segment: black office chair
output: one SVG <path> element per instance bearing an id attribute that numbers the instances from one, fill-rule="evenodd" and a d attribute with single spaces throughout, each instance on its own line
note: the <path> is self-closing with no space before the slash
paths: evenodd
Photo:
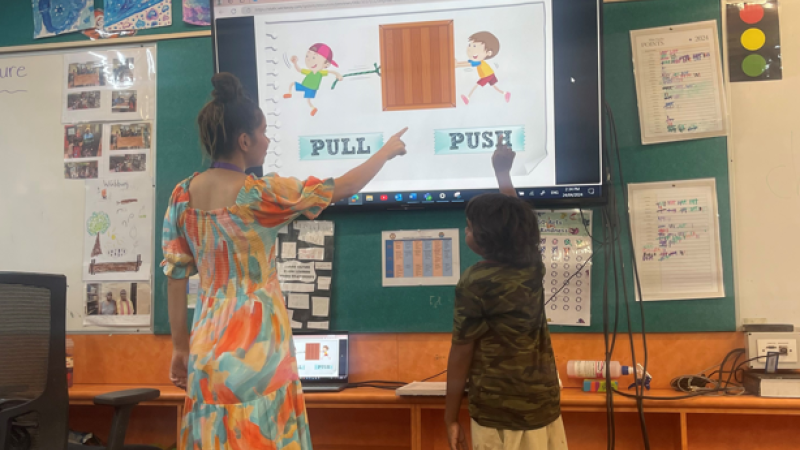
<path id="1" fill-rule="evenodd" d="M 68 426 L 68 399 L 65 346 L 66 277 L 53 275 L 0 272 L 0 450 L 27 448 L 34 450 L 85 450 L 99 447 L 67 444 Z M 160 396 L 160 391 L 153 389 L 137 389 L 100 395 L 94 398 L 94 404 L 111 406 L 115 409 L 107 450 L 159 450 L 150 446 L 124 446 L 125 433 L 132 408 L 140 402 L 152 400 Z"/>

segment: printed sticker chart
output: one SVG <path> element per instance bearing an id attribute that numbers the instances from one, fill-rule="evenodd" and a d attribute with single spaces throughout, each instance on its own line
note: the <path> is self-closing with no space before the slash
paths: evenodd
<path id="1" fill-rule="evenodd" d="M 540 230 L 542 260 L 545 267 L 544 289 L 545 311 L 549 325 L 576 326 L 591 326 L 591 279 L 593 248 L 590 233 L 592 223 L 592 211 L 568 210 L 536 211 Z"/>
<path id="2" fill-rule="evenodd" d="M 631 44 L 633 48 L 634 64 L 642 144 L 650 144 L 727 135 L 727 122 L 725 112 L 721 61 L 717 36 L 717 21 L 706 21 L 690 24 L 631 31 Z"/>
<path id="3" fill-rule="evenodd" d="M 329 330 L 331 303 L 331 282 L 333 273 L 334 225 L 333 221 L 296 221 L 283 227 L 279 232 L 277 246 L 277 267 L 279 280 L 292 329 L 299 330 Z"/>
<path id="4" fill-rule="evenodd" d="M 456 285 L 460 277 L 459 242 L 459 229 L 431 229 L 423 230 L 382 231 L 382 248 L 383 286 Z"/>
<path id="5" fill-rule="evenodd" d="M 635 252 L 641 288 L 641 301 L 720 298 L 725 296 L 723 281 L 716 188 L 715 179 L 698 180 L 629 184 L 629 203 Z"/>

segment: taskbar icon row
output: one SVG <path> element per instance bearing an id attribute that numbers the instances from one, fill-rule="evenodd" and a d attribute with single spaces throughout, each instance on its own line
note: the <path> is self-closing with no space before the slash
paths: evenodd
<path id="1" fill-rule="evenodd" d="M 475 196 L 498 191 L 494 189 L 481 189 L 466 191 L 453 190 L 443 191 L 428 191 L 393 193 L 359 193 L 330 205 L 339 206 L 378 205 L 383 204 L 390 205 L 420 205 L 442 203 L 465 203 Z M 582 199 L 600 198 L 601 188 L 597 186 L 574 186 L 569 187 L 535 188 L 517 189 L 517 194 L 519 198 L 535 200 Z"/>

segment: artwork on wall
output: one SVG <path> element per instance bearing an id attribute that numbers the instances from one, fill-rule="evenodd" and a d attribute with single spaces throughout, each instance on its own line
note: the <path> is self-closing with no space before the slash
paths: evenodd
<path id="1" fill-rule="evenodd" d="M 34 39 L 43 38 L 82 30 L 90 28 L 94 25 L 94 0 L 32 0 L 34 24 Z"/>
<path id="2" fill-rule="evenodd" d="M 86 185 L 86 196 L 84 250 L 84 281 L 146 281 L 150 279 L 152 255 L 152 180 L 145 175 L 134 178 L 110 178 L 88 181 Z"/>
<path id="3" fill-rule="evenodd" d="M 210 0 L 183 0 L 183 21 L 193 25 L 206 26 L 210 25 Z"/>
<path id="4" fill-rule="evenodd" d="M 111 31 L 154 28 L 168 26 L 172 25 L 172 9 L 170 0 L 104 0 L 104 28 Z"/>

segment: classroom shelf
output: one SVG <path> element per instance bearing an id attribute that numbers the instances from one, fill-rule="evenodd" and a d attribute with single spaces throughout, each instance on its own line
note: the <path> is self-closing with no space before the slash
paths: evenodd
<path id="1" fill-rule="evenodd" d="M 756 448 L 770 450 L 794 448 L 796 430 L 800 429 L 800 399 L 769 399 L 750 396 L 705 396 L 696 398 L 667 401 L 645 401 L 645 414 L 652 450 L 711 450 L 737 448 Z M 443 421 L 444 401 L 443 397 L 397 397 L 394 392 L 370 388 L 359 388 L 336 393 L 313 393 L 305 396 L 314 447 L 322 450 L 365 449 L 392 450 L 447 450 L 447 444 Z M 162 396 L 138 409 L 138 413 L 132 417 L 128 443 L 152 444 L 157 437 L 162 444 L 174 443 L 178 435 L 173 434 L 183 410 L 184 392 L 172 386 L 94 385 L 77 384 L 70 390 L 71 426 L 91 424 L 101 429 L 87 405 L 96 394 L 138 387 L 154 387 L 161 390 Z M 605 397 L 601 394 L 585 393 L 573 387 L 562 390 L 562 409 L 570 450 L 605 449 L 606 435 Z M 641 448 L 641 432 L 634 400 L 615 396 L 617 449 Z M 652 390 L 648 396 L 679 396 L 677 392 L 666 390 Z M 468 430 L 469 418 L 465 407 L 461 415 L 462 425 Z"/>

